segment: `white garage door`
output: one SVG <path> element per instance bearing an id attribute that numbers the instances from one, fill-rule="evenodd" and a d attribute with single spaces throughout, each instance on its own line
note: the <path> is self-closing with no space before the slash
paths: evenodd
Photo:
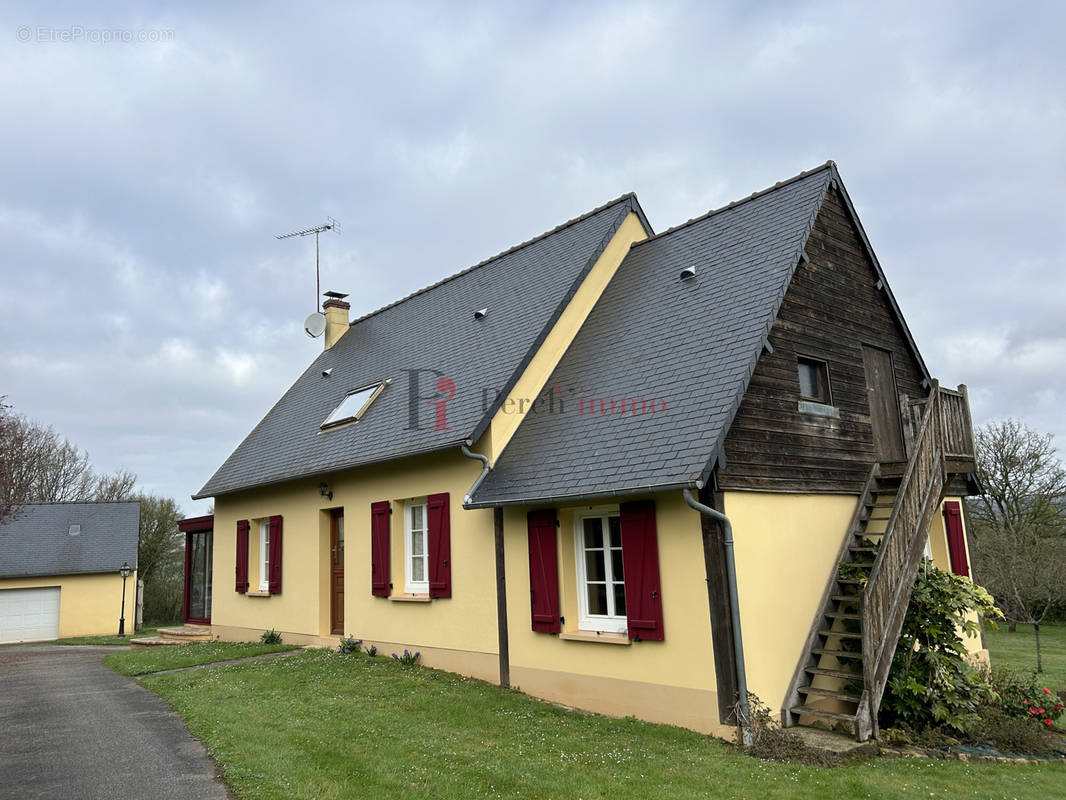
<path id="1" fill-rule="evenodd" d="M 59 623 L 60 587 L 17 589 L 0 590 L 0 643 L 31 641 L 53 640 L 58 638 Z"/>

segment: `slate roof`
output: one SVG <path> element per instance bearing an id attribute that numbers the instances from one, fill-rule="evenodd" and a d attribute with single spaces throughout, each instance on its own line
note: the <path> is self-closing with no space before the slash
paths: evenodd
<path id="1" fill-rule="evenodd" d="M 489 411 L 493 390 L 507 391 L 524 368 L 574 292 L 628 213 L 636 213 L 649 233 L 653 233 L 633 194 L 629 194 L 354 322 L 333 348 L 321 353 L 196 495 L 196 499 L 451 447 L 464 443 Z M 320 425 L 348 392 L 386 379 L 392 380 L 358 423 L 321 433 Z M 446 430 L 437 430 L 431 400 L 443 397 L 434 391 L 440 378 L 452 379 L 456 392 L 446 406 Z M 475 320 L 475 309 L 488 308 L 485 319 Z"/>
<path id="2" fill-rule="evenodd" d="M 634 245 L 547 383 L 546 390 L 563 399 L 561 413 L 528 414 L 467 505 L 471 507 L 597 497 L 695 486 L 706 481 L 740 402 L 830 184 L 839 179 L 833 162 Z M 623 397 L 655 404 L 647 414 L 610 413 L 612 398 L 618 413 Z M 680 280 L 680 272 L 695 266 L 695 278 Z M 601 413 L 601 398 L 609 413 Z"/>
<path id="3" fill-rule="evenodd" d="M 137 561 L 140 502 L 89 502 L 83 503 L 28 504 L 18 507 L 17 514 L 0 525 L 0 578 L 117 572 L 124 562 L 136 567 Z M 81 530 L 72 536 L 70 528 L 76 524 Z"/>

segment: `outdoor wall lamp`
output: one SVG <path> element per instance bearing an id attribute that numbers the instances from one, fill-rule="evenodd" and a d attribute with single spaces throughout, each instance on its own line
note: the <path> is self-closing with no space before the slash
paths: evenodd
<path id="1" fill-rule="evenodd" d="M 118 635 L 124 637 L 124 610 L 125 604 L 126 582 L 133 570 L 129 565 L 128 562 L 124 562 L 122 566 L 119 570 L 119 574 L 121 575 L 123 580 L 122 589 L 122 599 L 120 609 L 120 617 Z"/>
<path id="2" fill-rule="evenodd" d="M 321 497 L 326 498 L 331 501 L 333 498 L 333 493 L 331 489 L 327 483 L 323 482 L 319 484 L 319 492 Z"/>

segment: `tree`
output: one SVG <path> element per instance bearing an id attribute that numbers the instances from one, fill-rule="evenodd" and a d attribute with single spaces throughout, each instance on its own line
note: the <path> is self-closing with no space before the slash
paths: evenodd
<path id="1" fill-rule="evenodd" d="M 10 412 L 11 406 L 5 403 L 6 396 L 0 395 L 0 488 L 8 484 L 7 472 L 6 445 L 13 436 L 9 433 L 12 425 Z M 0 489 L 0 525 L 7 519 L 14 516 L 17 508 L 6 495 Z"/>
<path id="2" fill-rule="evenodd" d="M 1066 497 L 1066 470 L 1059 459 L 1050 434 L 1039 434 L 1015 419 L 985 425 L 976 432 L 978 474 L 986 493 L 969 504 L 971 523 L 971 550 L 976 574 L 996 598 L 1013 630 L 1018 622 L 1034 625 L 1038 673 L 1042 671 L 1040 625 L 1066 601 L 1066 523 L 1063 501 Z"/>
<path id="3" fill-rule="evenodd" d="M 169 621 L 179 617 L 182 594 L 183 558 L 183 541 L 177 524 L 183 515 L 173 499 L 142 493 L 135 498 L 141 502 L 138 556 L 139 577 L 144 581 L 144 613 L 146 619 Z"/>

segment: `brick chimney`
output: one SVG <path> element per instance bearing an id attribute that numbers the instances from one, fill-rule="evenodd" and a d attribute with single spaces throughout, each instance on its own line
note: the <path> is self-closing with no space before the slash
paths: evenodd
<path id="1" fill-rule="evenodd" d="M 330 291 L 325 293 L 328 299 L 323 302 L 323 309 L 326 320 L 326 325 L 324 341 L 324 349 L 329 350 L 349 328 L 349 316 L 350 304 L 343 299 L 349 295 Z"/>

